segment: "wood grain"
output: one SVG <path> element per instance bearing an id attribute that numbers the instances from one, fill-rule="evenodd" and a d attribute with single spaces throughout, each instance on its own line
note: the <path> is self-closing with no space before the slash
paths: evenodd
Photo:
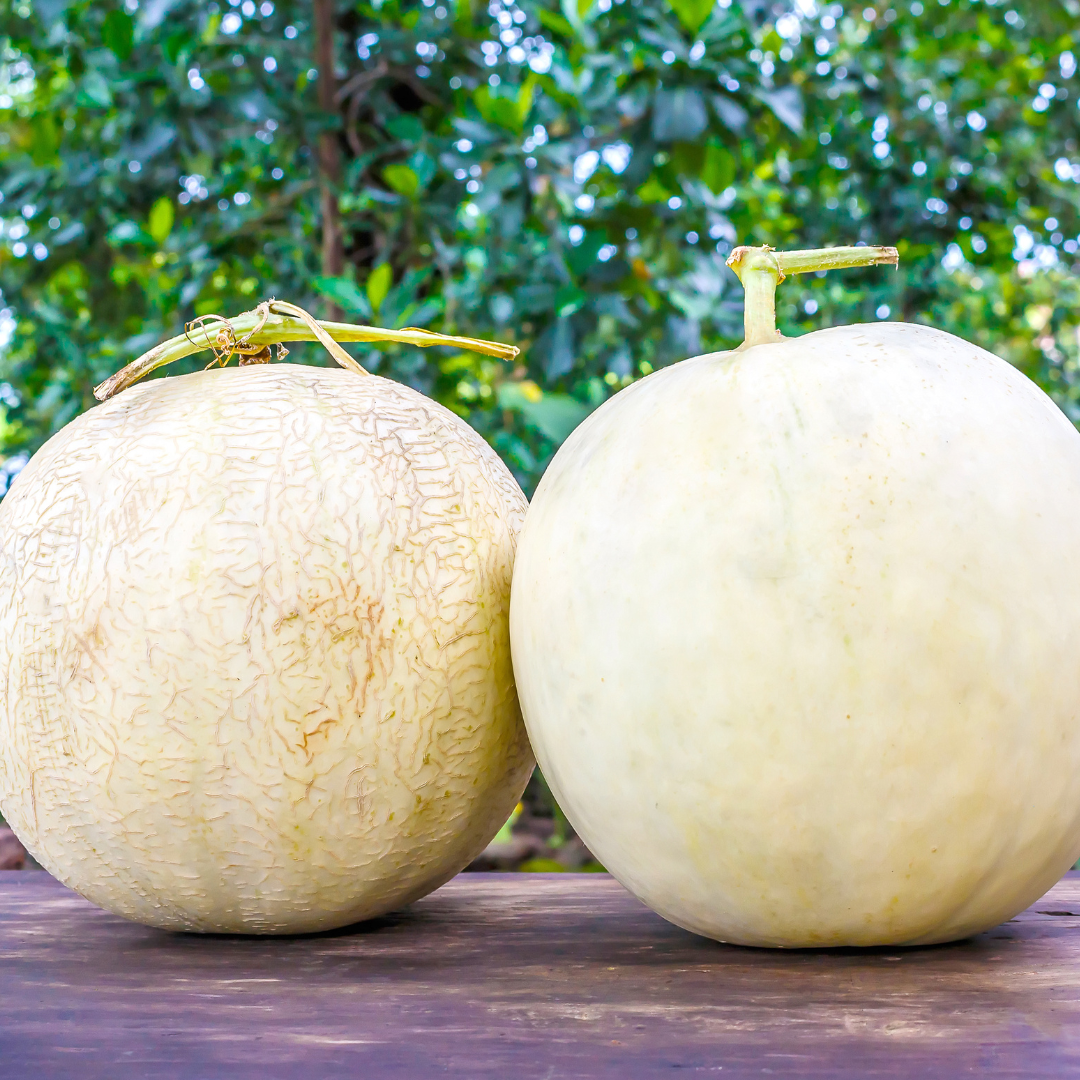
<path id="1" fill-rule="evenodd" d="M 1071 874 L 1019 918 L 969 942 L 927 949 L 783 953 L 727 947 L 696 937 L 660 920 L 605 875 L 463 875 L 400 914 L 332 934 L 278 939 L 176 935 L 132 925 L 99 910 L 39 872 L 0 874 L 0 1075 L 7 1077 L 152 1078 L 314 1080 L 337 1075 L 361 1078 L 635 1078 L 697 1075 L 721 1077 L 1060 1077 L 1080 1074 L 1080 876 Z"/>

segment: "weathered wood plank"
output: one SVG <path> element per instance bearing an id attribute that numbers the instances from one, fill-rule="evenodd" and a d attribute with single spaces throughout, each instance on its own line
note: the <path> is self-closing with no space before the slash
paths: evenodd
<path id="1" fill-rule="evenodd" d="M 605 875 L 463 875 L 403 913 L 343 932 L 291 940 L 175 936 L 136 926 L 99 911 L 40 872 L 0 874 L 0 1075 L 13 1077 L 146 1078 L 317 1080 L 337 1073 L 366 1080 L 388 1077 L 633 1078 L 675 1075 L 821 1077 L 1060 1077 L 1080 1074 L 1080 875 L 1070 875 L 1020 918 L 970 942 L 931 949 L 782 953 L 725 947 L 683 932 L 653 915 Z"/>

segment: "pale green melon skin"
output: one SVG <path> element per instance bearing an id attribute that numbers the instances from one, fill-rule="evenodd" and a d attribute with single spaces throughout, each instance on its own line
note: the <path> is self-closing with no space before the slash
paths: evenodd
<path id="1" fill-rule="evenodd" d="M 493 451 L 466 424 L 432 401 L 392 381 L 336 370 L 280 365 L 198 373 L 136 386 L 70 423 L 33 458 L 0 506 L 0 808 L 24 844 L 53 875 L 104 908 L 155 927 L 211 932 L 294 933 L 329 929 L 372 917 L 409 902 L 444 883 L 484 848 L 519 799 L 533 764 L 513 684 L 508 631 L 509 586 L 525 497 Z"/>
<path id="2" fill-rule="evenodd" d="M 926 327 L 887 324 L 844 327 L 673 365 L 622 391 L 578 428 L 554 458 L 527 513 L 514 574 L 510 629 L 519 694 L 536 757 L 563 809 L 595 856 L 632 892 L 670 921 L 723 942 L 786 947 L 935 943 L 971 936 L 1015 915 L 1049 888 L 1080 854 L 1080 435 L 1045 394 L 1009 364 L 957 338 Z"/>

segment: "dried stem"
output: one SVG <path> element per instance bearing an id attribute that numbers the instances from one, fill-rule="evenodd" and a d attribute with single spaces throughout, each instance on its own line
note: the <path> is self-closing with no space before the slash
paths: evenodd
<path id="1" fill-rule="evenodd" d="M 304 310 L 292 304 L 273 300 L 231 319 L 219 319 L 208 325 L 189 325 L 188 331 L 156 346 L 95 388 L 95 397 L 103 402 L 158 368 L 196 352 L 212 349 L 216 352 L 250 352 L 264 346 L 290 341 L 319 340 L 340 365 L 358 374 L 366 375 L 365 370 L 338 345 L 337 341 L 374 342 L 396 342 L 421 347 L 438 345 L 449 346 L 511 360 L 521 351 L 514 346 L 463 337 L 444 335 L 416 328 L 394 330 L 358 325 L 317 321 Z"/>

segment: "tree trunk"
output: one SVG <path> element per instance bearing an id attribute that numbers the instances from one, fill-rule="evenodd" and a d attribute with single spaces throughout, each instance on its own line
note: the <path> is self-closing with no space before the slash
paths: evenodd
<path id="1" fill-rule="evenodd" d="M 318 165 L 320 175 L 322 235 L 322 273 L 328 276 L 342 275 L 344 265 L 343 240 L 337 194 L 341 179 L 341 157 L 336 131 L 324 131 L 319 134 L 317 147 Z M 334 68 L 334 0 L 313 0 L 315 35 L 315 63 L 318 73 L 318 102 L 325 119 L 336 112 L 336 80 Z M 340 320 L 342 316 L 336 305 L 331 305 L 327 313 L 329 320 Z"/>

